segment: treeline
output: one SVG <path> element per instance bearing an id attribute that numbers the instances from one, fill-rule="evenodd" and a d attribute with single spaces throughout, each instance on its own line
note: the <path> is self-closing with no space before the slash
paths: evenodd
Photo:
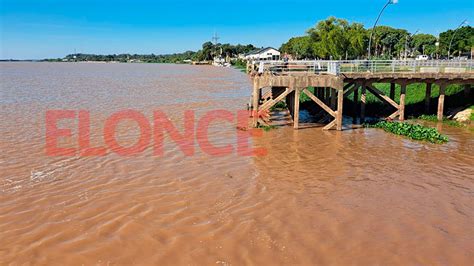
<path id="1" fill-rule="evenodd" d="M 89 54 L 77 53 L 68 55 L 62 59 L 48 60 L 49 61 L 60 61 L 64 60 L 71 61 L 92 61 L 115 62 L 133 62 L 156 63 L 182 63 L 186 60 L 199 61 L 212 60 L 214 57 L 219 55 L 223 57 L 229 56 L 230 57 L 235 57 L 240 54 L 249 52 L 250 51 L 256 49 L 256 47 L 250 44 L 248 45 L 216 44 L 209 42 L 203 44 L 201 49 L 196 52 L 192 51 L 187 51 L 183 53 L 166 54 L 162 55 L 148 54 L 117 54 L 105 55 Z"/>
<path id="2" fill-rule="evenodd" d="M 214 56 L 231 57 L 236 57 L 240 54 L 244 54 L 256 49 L 258 49 L 254 45 L 250 44 L 246 45 L 236 44 L 238 45 L 224 44 L 219 44 L 221 43 L 214 44 L 211 42 L 206 42 L 202 45 L 202 49 L 197 52 L 194 58 L 197 61 L 212 60 Z"/>
<path id="3" fill-rule="evenodd" d="M 298 59 L 312 59 L 316 58 L 325 59 L 358 59 L 367 58 L 368 54 L 369 37 L 371 33 L 372 29 L 366 29 L 363 24 L 357 23 L 350 23 L 346 20 L 333 17 L 328 18 L 328 19 L 318 22 L 315 27 L 308 29 L 306 36 L 293 37 L 281 46 L 280 52 L 292 55 Z M 419 33 L 413 35 L 404 29 L 399 29 L 386 26 L 377 26 L 373 32 L 371 50 L 371 55 L 376 58 L 385 59 L 402 58 L 406 56 L 415 56 L 421 54 L 442 58 L 448 55 L 449 44 L 454 34 L 450 52 L 451 56 L 456 56 L 467 53 L 468 55 L 474 44 L 474 28 L 469 26 L 464 26 L 456 30 L 449 30 L 440 34 L 438 38 L 430 34 Z"/>
<path id="4" fill-rule="evenodd" d="M 183 53 L 169 54 L 164 55 L 146 54 L 116 54 L 106 55 L 88 54 L 84 54 L 80 53 L 67 55 L 64 59 L 71 61 L 87 61 L 122 62 L 128 62 L 133 61 L 149 63 L 178 63 L 195 56 L 196 52 L 191 51 L 187 51 Z"/>

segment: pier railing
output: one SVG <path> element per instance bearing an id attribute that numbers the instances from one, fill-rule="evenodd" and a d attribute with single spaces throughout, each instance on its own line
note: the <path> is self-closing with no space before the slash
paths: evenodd
<path id="1" fill-rule="evenodd" d="M 298 72 L 303 73 L 325 73 L 330 74 L 351 73 L 360 73 L 364 72 L 375 73 L 474 73 L 474 60 L 341 60 L 337 61 L 331 60 L 301 60 L 297 61 L 259 61 L 254 63 L 259 72 L 270 72 L 277 75 L 293 74 Z"/>

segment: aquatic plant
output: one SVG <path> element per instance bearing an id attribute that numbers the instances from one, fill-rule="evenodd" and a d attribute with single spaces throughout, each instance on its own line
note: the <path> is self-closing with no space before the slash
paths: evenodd
<path id="1" fill-rule="evenodd" d="M 276 126 L 272 125 L 259 125 L 258 128 L 260 128 L 264 130 L 266 132 L 270 131 L 271 130 L 276 128 Z"/>
<path id="2" fill-rule="evenodd" d="M 388 132 L 398 135 L 402 135 L 415 140 L 419 140 L 426 141 L 439 144 L 448 142 L 448 137 L 439 133 L 435 128 L 426 127 L 418 124 L 412 124 L 404 122 L 381 121 L 371 125 L 366 125 L 367 127 L 376 128 L 380 128 Z"/>

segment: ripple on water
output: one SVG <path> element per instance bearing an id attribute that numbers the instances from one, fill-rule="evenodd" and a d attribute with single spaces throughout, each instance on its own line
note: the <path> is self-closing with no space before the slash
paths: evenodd
<path id="1" fill-rule="evenodd" d="M 208 156 L 198 149 L 193 157 L 185 157 L 177 146 L 167 142 L 165 156 L 153 156 L 152 146 L 140 155 L 127 157 L 111 154 L 101 157 L 47 157 L 44 152 L 44 113 L 48 108 L 91 110 L 91 142 L 101 146 L 101 124 L 110 114 L 122 109 L 133 108 L 151 117 L 153 110 L 163 110 L 181 131 L 183 110 L 192 109 L 199 118 L 208 111 L 216 109 L 240 110 L 247 102 L 251 84 L 246 76 L 234 69 L 177 65 L 139 64 L 95 64 L 1 63 L 2 97 L 0 101 L 0 112 L 5 118 L 1 126 L 0 231 L 0 264 L 141 264 L 180 265 L 329 264 L 444 264 L 467 265 L 473 260 L 473 176 L 474 142 L 471 132 L 455 128 L 442 128 L 451 140 L 446 146 L 415 142 L 374 129 L 360 129 L 337 132 L 311 127 L 296 131 L 289 127 L 264 132 L 263 137 L 252 139 L 252 145 L 266 148 L 269 155 L 262 157 L 242 157 L 234 154 L 220 157 Z M 212 142 L 218 144 L 232 143 L 235 138 L 235 124 L 218 122 L 209 132 Z M 127 124 L 122 138 L 132 142 L 138 133 Z M 60 145 L 76 145 L 73 139 L 63 141 Z M 77 126 L 72 122 L 63 126 Z"/>

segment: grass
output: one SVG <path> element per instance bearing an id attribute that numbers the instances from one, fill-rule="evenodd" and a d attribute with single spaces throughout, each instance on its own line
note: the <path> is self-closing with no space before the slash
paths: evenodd
<path id="1" fill-rule="evenodd" d="M 371 125 L 367 125 L 367 127 L 376 128 L 380 128 L 387 132 L 389 132 L 398 135 L 405 136 L 409 138 L 414 140 L 427 141 L 433 143 L 440 144 L 448 142 L 448 137 L 439 133 L 435 128 L 426 127 L 418 124 L 413 124 L 402 122 L 380 121 L 375 124 Z"/>
<path id="2" fill-rule="evenodd" d="M 405 114 L 416 116 L 424 114 L 426 85 L 423 83 L 408 84 L 405 100 L 406 107 L 405 110 Z M 469 97 L 465 97 L 463 91 L 465 86 L 459 85 L 450 85 L 446 87 L 445 109 L 447 110 L 452 107 L 457 107 L 467 105 L 472 105 L 472 101 Z M 371 93 L 367 91 L 366 98 L 366 116 L 378 116 L 383 117 L 387 116 L 393 112 L 393 107 L 386 103 L 381 101 Z M 436 110 L 439 94 L 439 86 L 435 84 L 432 84 L 430 106 L 431 114 Z M 353 105 L 353 92 L 345 97 L 344 104 L 345 114 L 351 115 L 354 110 Z M 390 84 L 386 83 L 374 83 L 373 85 L 387 96 L 390 95 Z M 396 83 L 394 94 L 394 101 L 399 103 L 401 86 Z M 300 95 L 300 101 L 301 103 L 312 101 L 309 97 L 302 92 Z M 358 102 L 360 102 L 361 94 L 359 90 L 358 98 Z M 309 90 L 314 93 L 315 89 L 310 87 Z"/>
<path id="3" fill-rule="evenodd" d="M 457 121 L 448 119 L 449 118 L 443 117 L 442 123 L 450 126 L 457 127 L 465 127 L 466 125 Z M 416 118 L 422 120 L 426 121 L 437 122 L 438 122 L 438 119 L 436 115 L 422 115 Z M 472 117 L 472 114 L 471 115 Z"/>
<path id="4" fill-rule="evenodd" d="M 425 97 L 425 84 L 415 83 L 407 86 L 407 91 L 405 99 L 405 104 L 407 105 L 419 103 L 424 101 Z M 446 96 L 457 94 L 465 88 L 459 85 L 451 85 L 446 88 Z M 390 84 L 384 83 L 378 83 L 373 85 L 378 89 L 382 91 L 385 95 L 389 95 L 390 91 Z M 375 103 L 380 103 L 381 101 L 371 93 L 367 93 L 366 99 L 368 104 Z M 433 84 L 432 89 L 431 98 L 437 98 L 439 95 L 439 86 Z M 398 85 L 396 85 L 395 90 L 395 102 L 399 103 L 400 91 L 401 87 Z M 306 94 L 302 93 L 300 95 L 300 102 L 312 101 Z M 353 92 L 347 96 L 347 100 L 353 100 Z M 308 90 L 314 94 L 314 88 L 309 86 Z M 359 94 L 359 101 L 360 99 L 360 92 Z"/>
<path id="5" fill-rule="evenodd" d="M 406 91 L 405 104 L 407 105 L 419 103 L 424 101 L 425 97 L 425 84 L 417 83 L 408 85 Z M 464 89 L 461 85 L 451 85 L 447 87 L 445 92 L 447 96 L 456 94 L 460 92 Z M 389 95 L 390 91 L 390 84 L 386 83 L 377 83 L 373 85 L 385 94 L 385 95 Z M 368 104 L 372 103 L 381 102 L 377 97 L 370 93 L 367 93 L 366 99 Z M 431 98 L 437 98 L 439 95 L 439 86 L 433 83 L 432 88 Z M 401 86 L 397 85 L 395 87 L 395 102 L 399 103 L 400 93 Z M 311 100 L 306 94 L 302 93 L 300 95 L 300 102 L 305 102 Z M 353 100 L 353 92 L 347 96 L 347 100 Z M 314 87 L 310 87 L 307 89 L 314 94 Z M 360 92 L 359 94 L 359 101 L 360 99 Z M 474 108 L 472 105 L 471 108 Z"/>
<path id="6" fill-rule="evenodd" d="M 312 101 L 312 99 L 308 97 L 305 93 L 301 92 L 303 93 L 300 93 L 300 102 L 303 103 L 303 102 Z M 315 91 L 314 87 L 310 87 L 306 88 L 309 89 L 307 90 L 314 94 L 314 89 Z"/>
<path id="7" fill-rule="evenodd" d="M 414 83 L 407 86 L 406 92 L 405 105 L 416 104 L 424 101 L 425 97 L 425 84 L 419 83 Z M 446 87 L 445 92 L 447 96 L 456 94 L 460 92 L 464 89 L 461 85 L 450 85 Z M 389 95 L 390 91 L 390 84 L 386 83 L 374 83 L 375 87 L 383 92 L 385 95 Z M 368 104 L 373 103 L 380 102 L 380 100 L 370 93 L 367 93 L 366 99 Z M 439 86 L 433 83 L 432 87 L 431 98 L 437 98 L 439 95 Z M 395 102 L 399 103 L 400 93 L 401 88 L 400 85 L 395 85 Z M 353 92 L 348 97 L 348 99 L 353 99 Z M 360 99 L 360 92 L 359 94 L 359 101 Z"/>
<path id="8" fill-rule="evenodd" d="M 473 110 L 471 113 L 470 120 L 473 121 L 474 121 L 474 105 L 473 105 L 469 107 L 471 108 L 469 109 Z"/>

